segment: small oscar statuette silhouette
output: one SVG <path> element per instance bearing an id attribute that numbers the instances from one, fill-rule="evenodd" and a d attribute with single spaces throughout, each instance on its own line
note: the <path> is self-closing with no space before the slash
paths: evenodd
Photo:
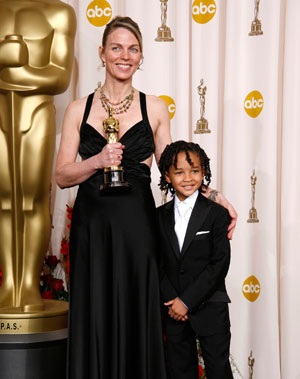
<path id="1" fill-rule="evenodd" d="M 157 36 L 155 39 L 155 41 L 174 41 L 174 38 L 172 38 L 170 29 L 167 25 L 166 27 L 167 13 L 167 4 L 168 0 L 160 0 L 161 4 L 161 25 L 158 29 L 157 32 Z"/>
<path id="2" fill-rule="evenodd" d="M 257 217 L 257 211 L 255 208 L 255 189 L 257 177 L 255 175 L 255 170 L 253 170 L 253 173 L 251 177 L 252 193 L 252 206 L 250 210 L 249 211 L 249 219 L 246 221 L 249 223 L 258 223 L 259 221 L 259 219 Z"/>
<path id="3" fill-rule="evenodd" d="M 130 185 L 125 181 L 123 167 L 119 166 L 111 166 L 104 169 L 104 183 L 100 185 L 100 190 L 125 189 L 129 189 Z M 103 121 L 103 129 L 106 135 L 108 144 L 118 142 L 119 120 L 113 118 L 113 111 L 111 107 L 108 107 L 108 118 Z"/>
<path id="4" fill-rule="evenodd" d="M 198 89 L 198 93 L 200 97 L 200 118 L 198 121 L 197 119 L 196 128 L 194 131 L 195 134 L 198 134 L 211 133 L 211 131 L 208 127 L 208 121 L 204 118 L 205 108 L 205 96 L 207 87 L 205 86 L 204 88 L 203 84 L 204 82 L 202 78 L 199 83 L 201 84 L 197 87 Z"/>
<path id="5" fill-rule="evenodd" d="M 248 36 L 254 36 L 261 35 L 263 34 L 261 21 L 258 18 L 259 8 L 260 0 L 254 0 L 254 19 L 251 24 L 251 30 L 248 34 L 250 35 Z"/>
<path id="6" fill-rule="evenodd" d="M 252 356 L 252 351 L 251 349 L 250 356 L 248 358 L 249 375 L 249 379 L 253 379 L 253 370 L 255 362 L 255 360 Z"/>

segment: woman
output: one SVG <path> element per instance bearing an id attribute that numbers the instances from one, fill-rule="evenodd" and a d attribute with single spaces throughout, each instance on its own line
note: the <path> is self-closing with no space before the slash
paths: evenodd
<path id="1" fill-rule="evenodd" d="M 116 17 L 106 27 L 98 54 L 107 71 L 104 85 L 88 97 L 74 101 L 67 109 L 63 125 L 62 138 L 57 160 L 56 176 L 58 185 L 62 188 L 80 184 L 73 212 L 70 245 L 70 289 L 69 359 L 68 368 L 69 378 L 110 379 L 125 379 L 135 377 L 142 379 L 157 379 L 166 378 L 162 343 L 158 279 L 155 254 L 156 250 L 154 215 L 155 207 L 150 187 L 150 168 L 154 154 L 157 162 L 166 144 L 171 142 L 169 127 L 169 112 L 164 101 L 154 96 L 146 96 L 132 87 L 132 78 L 143 59 L 142 38 L 138 25 L 128 17 Z M 119 166 L 121 162 L 131 189 L 122 193 L 100 191 L 99 187 L 103 182 L 103 168 L 111 166 Z M 119 142 L 108 145 L 102 127 L 103 120 L 108 117 L 108 106 L 113 109 L 114 117 L 120 121 Z M 78 151 L 82 158 L 82 162 L 75 162 Z"/>

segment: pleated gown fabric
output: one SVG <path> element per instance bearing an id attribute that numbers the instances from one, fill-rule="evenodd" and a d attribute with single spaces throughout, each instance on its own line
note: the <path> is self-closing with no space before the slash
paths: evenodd
<path id="1" fill-rule="evenodd" d="M 147 116 L 145 95 L 140 92 L 140 102 L 143 119 L 128 130 L 120 140 L 125 146 L 122 162 L 131 190 L 125 193 L 103 193 L 98 189 L 103 181 L 103 169 L 99 171 L 85 182 L 80 184 L 73 211 L 70 238 L 70 301 L 68 359 L 68 379 L 166 379 L 162 336 L 157 263 L 157 246 L 155 226 L 155 206 L 150 186 L 150 168 L 142 162 L 154 153 L 154 143 L 153 134 Z M 80 142 L 79 153 L 84 160 L 100 152 L 107 142 L 99 132 L 86 122 L 92 105 L 93 93 L 88 98 L 80 132 Z"/>

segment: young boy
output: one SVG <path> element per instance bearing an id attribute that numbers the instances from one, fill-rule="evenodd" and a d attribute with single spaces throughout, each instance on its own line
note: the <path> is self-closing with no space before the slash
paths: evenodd
<path id="1" fill-rule="evenodd" d="M 159 168 L 161 173 L 160 188 L 176 195 L 172 200 L 157 209 L 159 222 L 161 265 L 161 291 L 164 308 L 163 316 L 166 339 L 166 355 L 168 371 L 171 379 L 198 379 L 198 360 L 196 344 L 196 335 L 200 342 L 206 371 L 207 379 L 228 379 L 233 378 L 229 361 L 230 327 L 228 304 L 230 300 L 226 292 L 225 279 L 230 264 L 230 245 L 227 236 L 227 230 L 230 218 L 226 209 L 202 195 L 210 182 L 211 176 L 209 159 L 203 149 L 199 145 L 182 141 L 177 141 L 167 146 L 161 156 L 159 164 Z"/>

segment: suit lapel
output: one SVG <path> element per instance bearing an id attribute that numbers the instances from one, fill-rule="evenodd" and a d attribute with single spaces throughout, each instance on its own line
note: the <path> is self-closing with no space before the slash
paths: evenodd
<path id="1" fill-rule="evenodd" d="M 201 226 L 209 213 L 211 208 L 211 206 L 207 204 L 206 199 L 203 195 L 199 192 L 197 199 L 190 218 L 187 229 L 183 245 L 180 255 L 182 257 L 188 248 L 194 238 L 194 237 L 196 233 L 201 227 Z"/>
<path id="2" fill-rule="evenodd" d="M 174 210 L 174 197 L 172 200 L 165 205 L 164 210 L 165 214 L 164 221 L 164 225 L 166 230 L 166 234 L 172 247 L 172 249 L 177 258 L 180 258 L 180 252 L 177 237 L 174 228 L 175 223 Z"/>

